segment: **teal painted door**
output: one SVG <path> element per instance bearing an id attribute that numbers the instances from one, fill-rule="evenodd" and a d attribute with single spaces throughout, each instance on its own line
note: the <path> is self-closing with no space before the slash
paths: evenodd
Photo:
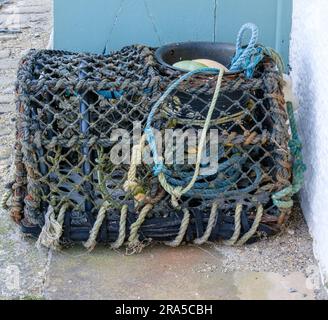
<path id="1" fill-rule="evenodd" d="M 277 49 L 288 62 L 289 41 L 291 25 L 292 0 L 155 0 L 54 0 L 54 48 L 73 51 L 79 51 L 101 53 L 119 49 L 123 46 L 135 43 L 141 43 L 156 46 L 172 42 L 199 40 L 207 41 L 234 42 L 240 26 L 246 22 L 255 22 L 260 28 L 260 42 Z"/>

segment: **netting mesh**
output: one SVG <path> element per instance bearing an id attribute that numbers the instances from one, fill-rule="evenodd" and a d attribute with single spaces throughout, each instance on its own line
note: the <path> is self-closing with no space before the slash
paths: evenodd
<path id="1" fill-rule="evenodd" d="M 18 73 L 17 92 L 17 107 L 18 111 L 14 191 L 11 213 L 14 219 L 20 223 L 24 232 L 38 235 L 45 224 L 49 233 L 56 225 L 61 227 L 56 235 L 64 242 L 90 240 L 121 245 L 127 240 L 134 243 L 149 239 L 179 244 L 183 241 L 231 239 L 235 242 L 247 234 L 246 242 L 276 233 L 289 215 L 290 208 L 278 208 L 272 200 L 272 195 L 291 185 L 291 159 L 288 143 L 290 139 L 287 114 L 282 89 L 282 78 L 273 60 L 268 56 L 259 64 L 252 79 L 246 79 L 242 73 L 224 75 L 221 87 L 221 93 L 215 107 L 206 141 L 206 150 L 210 150 L 212 137 L 216 136 L 219 142 L 212 146 L 217 156 L 217 171 L 200 174 L 192 188 L 174 203 L 170 194 L 164 190 L 154 169 L 153 161 L 142 162 L 135 166 L 134 180 L 130 182 L 132 150 L 142 138 L 150 110 L 172 81 L 181 76 L 179 72 L 163 67 L 155 61 L 153 49 L 143 46 L 130 46 L 108 56 L 51 51 L 31 51 L 21 62 Z M 195 76 L 183 82 L 166 98 L 152 121 L 153 128 L 162 133 L 171 129 L 179 143 L 169 145 L 158 138 L 157 142 L 164 155 L 168 149 L 174 155 L 180 152 L 184 161 L 179 163 L 173 159 L 167 159 L 163 172 L 168 183 L 176 188 L 186 186 L 194 174 L 197 149 L 189 146 L 193 130 L 203 129 L 217 81 L 217 75 L 209 74 Z M 117 141 L 124 141 L 128 149 L 117 150 Z M 118 165 L 112 158 L 113 150 L 121 160 Z M 145 141 L 145 150 L 152 157 L 149 146 Z M 119 128 L 125 130 L 118 139 L 117 132 Z"/>

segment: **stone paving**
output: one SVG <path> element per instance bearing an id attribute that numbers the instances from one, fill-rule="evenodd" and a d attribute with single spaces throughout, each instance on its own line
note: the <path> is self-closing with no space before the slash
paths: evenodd
<path id="1" fill-rule="evenodd" d="M 14 135 L 15 107 L 13 90 L 18 62 L 23 54 L 30 48 L 45 48 L 48 44 L 51 27 L 51 16 L 52 4 L 50 0 L 17 0 L 13 1 L 5 1 L 0 7 L 0 196 L 4 190 L 4 184 L 10 180 Z M 38 298 L 43 297 L 44 284 L 50 257 L 47 251 L 40 252 L 35 248 L 34 243 L 27 239 L 23 239 L 19 233 L 17 226 L 12 223 L 8 217 L 7 212 L 1 210 L 0 215 L 0 275 L 0 298 Z M 18 283 L 11 283 L 11 276 L 18 276 Z"/>
<path id="2" fill-rule="evenodd" d="M 203 247 L 189 246 L 173 249 L 160 246 L 147 247 L 141 255 L 126 256 L 123 251 L 112 251 L 100 245 L 91 255 L 78 246 L 61 252 L 39 251 L 35 248 L 34 241 L 22 237 L 17 228 L 10 220 L 6 211 L 0 209 L 0 299 L 146 299 L 153 298 L 172 299 L 176 298 L 203 299 L 325 299 L 325 292 L 321 289 L 318 268 L 312 253 L 312 241 L 299 209 L 295 209 L 293 219 L 284 234 L 250 246 L 239 248 L 226 247 L 219 244 L 211 244 Z M 51 0 L 12 0 L 0 5 L 0 195 L 3 194 L 5 182 L 10 181 L 14 135 L 15 108 L 13 91 L 16 71 L 19 59 L 29 48 L 46 48 L 52 27 L 51 22 Z"/>

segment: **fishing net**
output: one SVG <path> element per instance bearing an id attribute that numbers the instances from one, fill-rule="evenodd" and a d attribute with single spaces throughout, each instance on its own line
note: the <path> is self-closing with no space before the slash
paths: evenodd
<path id="1" fill-rule="evenodd" d="M 116 249 L 124 244 L 135 253 L 151 240 L 163 242 L 171 246 L 177 246 L 184 242 L 203 243 L 207 241 L 223 240 L 228 244 L 250 243 L 262 237 L 276 234 L 289 216 L 292 205 L 292 195 L 297 192 L 303 167 L 300 156 L 301 147 L 298 139 L 291 106 L 286 107 L 282 91 L 283 81 L 274 59 L 266 54 L 257 66 L 252 77 L 248 79 L 243 72 L 223 75 L 218 100 L 212 101 L 219 76 L 216 72 L 199 73 L 179 82 L 163 99 L 163 94 L 172 83 L 181 77 L 181 73 L 159 64 L 154 57 L 154 48 L 134 44 L 108 56 L 57 51 L 30 51 L 20 62 L 17 85 L 17 131 L 15 147 L 15 180 L 9 187 L 12 193 L 11 214 L 24 233 L 39 237 L 39 243 L 51 247 L 82 241 L 89 250 L 98 242 L 107 243 Z M 209 120 L 201 157 L 215 160 L 201 163 L 197 172 L 200 141 L 207 120 Z M 208 116 L 211 103 L 214 107 L 210 120 Z M 152 107 L 162 98 L 162 102 L 156 110 Z M 191 182 L 190 188 L 181 192 Z"/>

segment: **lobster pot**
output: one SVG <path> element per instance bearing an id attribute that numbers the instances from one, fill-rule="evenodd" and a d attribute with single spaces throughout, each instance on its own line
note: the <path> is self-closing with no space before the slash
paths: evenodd
<path id="1" fill-rule="evenodd" d="M 106 56 L 55 51 L 31 51 L 22 59 L 18 73 L 17 89 L 17 128 L 15 166 L 15 180 L 11 187 L 13 191 L 11 215 L 20 225 L 23 232 L 35 236 L 53 234 L 58 244 L 82 242 L 91 249 L 96 242 L 108 243 L 115 247 L 125 244 L 136 250 L 150 240 L 164 242 L 172 246 L 187 242 L 202 243 L 206 241 L 224 240 L 228 243 L 250 243 L 261 237 L 276 234 L 290 214 L 291 193 L 284 192 L 292 187 L 292 157 L 288 145 L 290 138 L 287 111 L 282 91 L 282 78 L 273 60 L 267 55 L 258 66 L 252 78 L 248 80 L 243 73 L 224 74 L 219 96 L 212 114 L 202 150 L 205 157 L 217 159 L 214 163 L 202 162 L 197 173 L 197 158 L 201 137 L 219 76 L 214 73 L 198 74 L 183 81 L 168 94 L 157 109 L 151 112 L 152 108 L 174 80 L 180 78 L 181 73 L 158 63 L 154 56 L 154 49 L 136 44 Z M 173 144 L 167 143 L 167 132 L 173 133 Z M 195 137 L 196 145 L 190 145 L 190 137 Z M 174 160 L 179 151 L 183 161 Z M 191 181 L 195 177 L 190 188 L 181 192 Z M 156 156 L 152 147 L 155 142 L 157 148 Z M 167 153 L 173 154 L 172 159 L 167 159 Z M 136 161 L 138 152 L 142 161 Z"/>

